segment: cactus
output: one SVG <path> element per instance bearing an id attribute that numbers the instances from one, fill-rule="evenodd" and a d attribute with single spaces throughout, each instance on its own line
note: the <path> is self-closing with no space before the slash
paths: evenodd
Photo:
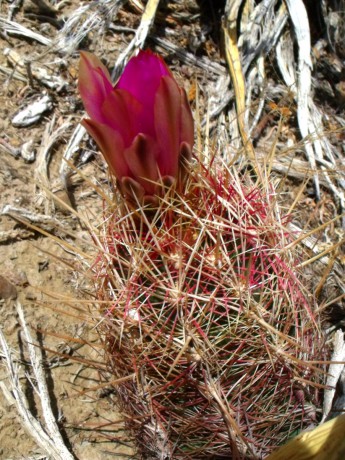
<path id="1" fill-rule="evenodd" d="M 263 190 L 215 162 L 207 167 L 196 162 L 181 196 L 166 195 L 154 211 L 117 206 L 107 211 L 103 229 L 102 250 L 94 267 L 99 300 L 107 301 L 101 328 L 112 373 L 123 382 L 117 387 L 124 412 L 131 415 L 129 425 L 147 458 L 215 458 L 222 455 L 228 458 L 261 458 L 294 433 L 313 424 L 320 401 L 318 393 L 323 381 L 324 369 L 310 361 L 320 359 L 322 344 L 318 319 L 313 312 L 312 303 L 302 284 L 296 266 L 295 253 L 288 247 L 292 239 L 279 213 L 273 190 Z"/>

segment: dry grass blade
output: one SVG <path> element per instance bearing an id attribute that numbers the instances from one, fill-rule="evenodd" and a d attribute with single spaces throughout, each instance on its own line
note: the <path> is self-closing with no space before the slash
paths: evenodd
<path id="1" fill-rule="evenodd" d="M 56 234 L 61 235 L 61 234 L 70 236 L 74 240 L 76 236 L 64 223 L 64 222 L 48 215 L 37 214 L 29 211 L 27 209 L 14 207 L 10 205 L 6 205 L 0 212 L 0 215 L 5 215 L 10 217 L 38 233 L 49 237 L 60 243 L 67 248 L 69 248 L 74 255 L 75 253 L 75 248 L 66 241 L 62 240 L 55 236 Z M 88 254 L 88 255 L 80 250 L 78 253 L 87 259 L 93 257 Z M 90 241 L 84 241 L 90 245 Z"/>
<path id="2" fill-rule="evenodd" d="M 244 147 L 249 159 L 257 174 L 259 175 L 259 170 L 257 166 L 256 158 L 252 143 L 247 133 L 247 127 L 245 125 L 245 115 L 246 111 L 245 98 L 245 83 L 241 65 L 240 57 L 237 45 L 237 16 L 239 9 L 240 2 L 227 2 L 227 7 L 226 7 L 228 15 L 226 20 L 226 24 L 223 28 L 225 41 L 225 47 L 226 57 L 230 72 L 232 82 L 234 86 L 235 97 L 238 125 Z"/>
<path id="3" fill-rule="evenodd" d="M 211 61 L 210 59 L 204 56 L 200 57 L 197 57 L 188 51 L 177 46 L 173 43 L 166 40 L 160 37 L 154 35 L 149 37 L 161 48 L 175 55 L 184 63 L 188 65 L 192 65 L 199 68 L 203 69 L 207 72 L 211 72 L 223 78 L 226 74 L 225 67 L 219 63 Z"/>
<path id="4" fill-rule="evenodd" d="M 265 57 L 274 47 L 280 36 L 288 18 L 286 11 L 286 7 L 283 2 L 280 6 L 278 0 L 264 0 L 251 9 L 248 3 L 247 5 L 246 20 L 242 31 L 241 44 L 245 44 L 246 53 L 243 65 L 243 71 L 246 74 L 250 66 L 255 63 L 260 56 Z"/>
<path id="5" fill-rule="evenodd" d="M 327 266 L 329 263 L 329 258 L 326 256 L 333 251 L 344 242 L 342 241 L 331 246 L 326 248 L 326 249 L 319 247 L 318 241 L 313 235 L 321 230 L 325 229 L 334 222 L 335 222 L 343 218 L 342 214 L 341 216 L 337 216 L 333 219 L 323 224 L 316 228 L 309 231 L 304 231 L 296 225 L 292 223 L 289 224 L 289 228 L 295 234 L 295 239 L 290 243 L 286 249 L 289 249 L 293 247 L 297 247 L 299 243 L 301 243 L 315 254 L 315 256 L 307 260 L 304 261 L 299 265 L 304 266 L 311 263 L 311 261 L 319 260 L 320 259 L 323 264 Z M 333 268 L 334 271 L 341 276 L 343 272 L 341 266 L 338 261 L 336 261 Z"/>

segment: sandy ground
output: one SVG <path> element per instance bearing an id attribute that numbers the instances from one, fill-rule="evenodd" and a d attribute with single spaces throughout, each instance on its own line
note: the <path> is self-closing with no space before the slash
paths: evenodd
<path id="1" fill-rule="evenodd" d="M 54 237 L 44 235 L 7 215 L 0 215 L 0 325 L 19 368 L 20 382 L 26 394 L 32 413 L 40 419 L 40 404 L 26 375 L 31 373 L 25 343 L 23 339 L 16 309 L 17 301 L 23 306 L 26 320 L 31 327 L 34 339 L 43 349 L 45 375 L 49 389 L 53 408 L 63 436 L 74 455 L 81 460 L 97 460 L 137 458 L 130 436 L 124 429 L 124 415 L 119 413 L 114 390 L 106 381 L 105 365 L 101 341 L 95 330 L 87 294 L 92 288 L 92 278 L 81 274 L 82 258 L 74 255 L 59 239 L 90 254 L 91 260 L 94 254 L 90 237 L 85 225 L 70 212 L 52 201 L 37 184 L 38 162 L 16 154 L 16 150 L 32 139 L 32 145 L 27 149 L 38 154 L 49 125 L 51 134 L 67 123 L 48 155 L 47 186 L 63 201 L 70 204 L 69 197 L 74 208 L 93 223 L 98 221 L 102 212 L 102 200 L 81 177 L 73 176 L 68 198 L 59 181 L 59 171 L 66 142 L 81 118 L 82 108 L 76 89 L 78 59 L 77 52 L 60 67 L 59 74 L 67 83 L 67 89 L 60 92 L 49 90 L 35 80 L 30 83 L 27 77 L 16 78 L 6 56 L 0 52 L 0 66 L 7 68 L 9 73 L 0 72 L 0 141 L 2 145 L 0 160 L 0 190 L 1 210 L 6 205 L 24 209 L 35 215 L 45 215 L 57 220 L 63 228 L 58 228 L 55 220 L 36 224 Z M 0 391 L 0 459 L 46 458 L 20 422 L 14 402 Z M 337 215 L 338 210 L 330 194 L 325 190 L 321 202 L 315 203 L 311 186 L 301 194 L 297 207 L 299 223 L 311 227 L 319 225 Z M 51 94 L 51 108 L 34 124 L 20 128 L 13 125 L 13 118 L 24 106 L 46 94 Z M 15 20 L 52 37 L 56 32 L 55 17 L 46 22 L 26 14 L 36 12 L 32 2 L 24 2 L 28 12 L 18 11 Z M 45 48 L 33 40 L 0 35 L 0 50 L 11 47 L 22 56 L 44 52 Z M 107 178 L 101 158 L 96 153 L 91 162 L 80 161 L 80 171 L 87 177 L 105 187 Z M 110 36 L 100 46 L 111 61 L 128 42 L 127 35 Z M 178 33 L 182 44 L 191 50 L 193 37 L 200 37 L 200 30 L 185 24 Z M 140 17 L 133 8 L 121 14 L 118 22 L 120 26 L 137 26 Z M 286 182 L 286 208 L 296 198 L 301 182 Z M 179 71 L 179 78 L 191 77 L 187 84 L 187 90 L 192 91 L 195 72 L 183 66 Z M 327 241 L 339 241 L 341 233 L 337 222 L 327 230 Z M 67 16 L 80 3 L 73 0 L 64 5 L 58 17 Z M 0 15 L 7 17 L 11 3 L 0 2 Z M 0 382 L 7 388 L 6 371 L 3 362 L 0 366 Z M 209 58 L 216 53 L 210 42 L 206 42 L 205 48 Z"/>

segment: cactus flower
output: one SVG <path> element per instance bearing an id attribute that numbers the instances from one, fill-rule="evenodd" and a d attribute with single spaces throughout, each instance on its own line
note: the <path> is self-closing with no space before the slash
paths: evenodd
<path id="1" fill-rule="evenodd" d="M 163 188 L 181 180 L 183 167 L 181 167 L 182 161 L 190 158 L 194 139 L 193 119 L 185 91 L 178 85 L 163 59 L 150 51 L 140 51 L 138 55 L 130 59 L 117 83 L 113 86 L 108 71 L 98 58 L 87 52 L 81 52 L 79 75 L 79 91 L 89 118 L 81 122 L 96 142 L 116 179 L 119 187 L 124 196 L 132 202 L 151 203 L 156 201 Z"/>

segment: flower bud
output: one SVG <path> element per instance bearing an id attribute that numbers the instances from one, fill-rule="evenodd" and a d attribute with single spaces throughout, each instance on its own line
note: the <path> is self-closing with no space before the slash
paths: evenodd
<path id="1" fill-rule="evenodd" d="M 81 122 L 96 142 L 116 179 L 122 193 L 129 202 L 144 204 L 154 203 L 165 188 L 182 181 L 185 160 L 190 160 L 194 139 L 194 123 L 185 90 L 180 88 L 162 58 L 150 51 L 140 51 L 136 57 L 131 58 L 117 84 L 113 87 L 109 73 L 99 59 L 87 52 L 81 52 L 79 75 L 79 91 L 89 118 Z"/>

